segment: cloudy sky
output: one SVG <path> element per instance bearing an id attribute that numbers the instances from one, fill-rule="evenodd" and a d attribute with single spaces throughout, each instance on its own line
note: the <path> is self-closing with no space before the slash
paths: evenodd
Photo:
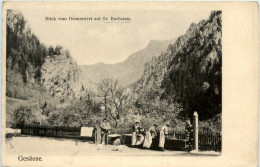
<path id="1" fill-rule="evenodd" d="M 143 48 L 148 44 L 150 40 L 166 40 L 175 38 L 185 33 L 191 23 L 198 23 L 200 20 L 209 18 L 210 11 L 134 11 L 66 11 L 58 9 L 54 11 L 48 10 L 21 10 L 30 27 L 32 32 L 40 39 L 40 41 L 48 46 L 51 45 L 61 45 L 66 48 L 71 52 L 72 57 L 76 60 L 79 65 L 87 65 L 102 62 L 109 64 L 117 63 L 123 61 L 131 54 Z M 131 22 L 123 23 L 113 22 L 107 23 L 103 21 L 45 21 L 45 17 L 67 17 L 102 17 L 127 17 L 131 18 Z"/>

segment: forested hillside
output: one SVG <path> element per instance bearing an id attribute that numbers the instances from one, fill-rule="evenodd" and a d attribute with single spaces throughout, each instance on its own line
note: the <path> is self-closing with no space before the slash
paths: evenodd
<path id="1" fill-rule="evenodd" d="M 169 55 L 172 58 L 168 65 L 162 86 L 164 94 L 173 97 L 174 101 L 181 104 L 183 108 L 182 114 L 191 117 L 194 111 L 198 112 L 202 120 L 210 118 L 221 112 L 221 105 L 222 89 L 221 85 L 222 71 L 222 28 L 221 11 L 212 12 L 208 20 L 204 21 L 201 21 L 198 25 L 192 24 L 186 34 L 180 37 L 170 49 L 171 51 Z"/>
<path id="2" fill-rule="evenodd" d="M 176 114 L 175 118 L 182 119 L 191 118 L 194 111 L 199 113 L 200 120 L 204 120 L 213 119 L 217 126 L 221 127 L 221 122 L 219 122 L 219 115 L 221 112 L 221 94 L 222 58 L 222 43 L 221 39 L 222 35 L 221 11 L 214 11 L 207 20 L 203 20 L 196 24 L 192 23 L 190 27 L 185 34 L 179 37 L 175 43 L 169 45 L 167 50 L 158 57 L 155 57 L 150 61 L 145 64 L 143 76 L 141 78 L 137 83 L 132 85 L 132 86 L 136 93 L 136 107 L 141 110 L 150 113 L 156 110 L 163 118 L 171 113 Z"/>
<path id="3" fill-rule="evenodd" d="M 52 47 L 43 45 L 38 38 L 34 35 L 20 12 L 9 10 L 7 14 L 7 53 L 6 57 L 7 75 L 7 87 L 6 91 L 7 101 L 7 112 L 9 124 L 14 125 L 28 123 L 38 123 L 50 125 L 83 126 L 96 124 L 102 117 L 106 116 L 112 125 L 117 128 L 131 127 L 134 119 L 140 119 L 143 125 L 147 128 L 156 122 L 161 127 L 166 121 L 170 121 L 172 126 L 178 129 L 184 129 L 185 120 L 191 118 L 194 111 L 198 111 L 201 126 L 216 131 L 221 131 L 222 63 L 222 13 L 218 11 L 213 11 L 207 20 L 202 20 L 198 24 L 192 23 L 187 31 L 176 40 L 168 41 L 160 41 L 152 40 L 147 47 L 133 54 L 124 62 L 112 65 L 108 65 L 101 63 L 95 65 L 79 67 L 68 51 L 60 46 Z M 85 86 L 87 81 L 93 80 L 92 87 Z"/>
<path id="4" fill-rule="evenodd" d="M 20 11 L 16 10 L 7 10 L 6 29 L 7 32 L 6 41 L 6 93 L 7 99 L 6 104 L 7 126 L 12 125 L 11 116 L 13 119 L 15 125 L 16 118 L 26 123 L 39 122 L 46 122 L 47 118 L 51 116 L 51 112 L 63 105 L 69 105 L 71 100 L 74 100 L 84 95 L 85 89 L 81 72 L 77 64 L 70 55 L 69 51 L 64 49 L 60 46 L 53 47 L 44 45 L 36 35 L 31 32 L 29 25 Z"/>
<path id="5" fill-rule="evenodd" d="M 6 69 L 7 84 L 6 95 L 12 97 L 23 99 L 29 99 L 31 86 L 35 84 L 36 88 L 41 76 L 40 70 L 45 58 L 47 54 L 47 49 L 31 31 L 26 22 L 22 14 L 18 11 L 8 10 L 7 13 L 7 22 L 6 27 L 7 31 L 6 56 Z"/>
<path id="6" fill-rule="evenodd" d="M 7 96 L 26 100 L 43 97 L 47 99 L 54 97 L 63 98 L 77 96 L 79 96 L 81 89 L 84 88 L 79 68 L 68 52 L 60 46 L 53 47 L 51 46 L 48 47 L 41 43 L 37 36 L 32 33 L 22 14 L 18 11 L 14 10 L 7 10 L 7 33 L 6 56 L 6 70 L 7 84 L 6 94 Z M 77 85 L 73 84 L 77 82 Z"/>

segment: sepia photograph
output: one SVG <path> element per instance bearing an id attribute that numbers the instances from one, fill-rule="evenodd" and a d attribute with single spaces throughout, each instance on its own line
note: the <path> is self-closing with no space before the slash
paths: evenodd
<path id="1" fill-rule="evenodd" d="M 94 150 L 80 151 L 79 154 L 108 154 L 112 151 L 124 154 L 167 154 L 172 155 L 187 154 L 194 151 L 203 151 L 218 155 L 221 151 L 221 111 L 222 41 L 222 11 L 161 12 L 145 11 L 128 11 L 120 12 L 116 11 L 92 12 L 73 11 L 67 12 L 49 11 L 41 12 L 33 10 L 7 10 L 6 59 L 6 127 L 11 129 L 7 133 L 7 152 L 11 154 L 21 151 L 42 151 L 46 153 L 69 152 L 73 149 L 79 149 L 87 147 Z M 42 142 L 53 146 L 52 149 L 39 147 Z M 28 143 L 20 145 L 21 141 Z M 60 144 L 65 145 L 61 150 Z"/>
<path id="2" fill-rule="evenodd" d="M 107 156 L 119 156 L 186 157 L 221 157 L 223 149 L 222 115 L 223 104 L 222 53 L 222 20 L 223 13 L 222 9 L 186 10 L 117 10 L 84 10 L 70 9 L 64 10 L 57 8 L 44 9 L 22 8 L 6 9 L 2 17 L 5 18 L 5 32 L 3 37 L 6 41 L 5 46 L 5 60 L 2 66 L 5 84 L 2 104 L 5 110 L 2 135 L 4 135 L 4 151 L 7 156 L 14 156 L 18 162 L 25 163 L 46 161 L 46 156 L 66 156 L 73 157 L 82 156 L 86 158 L 96 156 L 100 158 Z"/>

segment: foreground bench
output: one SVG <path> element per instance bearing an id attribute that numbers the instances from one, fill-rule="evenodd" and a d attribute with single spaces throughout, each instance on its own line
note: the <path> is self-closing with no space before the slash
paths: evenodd
<path id="1" fill-rule="evenodd" d="M 184 150 L 188 149 L 189 140 L 185 139 L 168 138 L 167 138 L 165 141 L 165 148 L 171 150 Z"/>
<path id="2" fill-rule="evenodd" d="M 121 144 L 124 145 L 131 146 L 132 136 L 132 134 L 122 134 L 122 139 Z"/>
<path id="3" fill-rule="evenodd" d="M 166 137 L 165 144 L 165 148 L 171 150 L 184 150 L 188 149 L 188 145 L 189 141 L 186 139 L 167 138 Z M 122 138 L 120 139 L 122 139 L 121 144 L 124 145 L 131 146 L 132 134 L 122 134 Z M 159 138 L 157 138 L 155 145 L 158 145 L 159 143 Z"/>
<path id="4" fill-rule="evenodd" d="M 118 134 L 109 134 L 108 137 L 108 142 L 106 143 L 111 144 L 113 144 L 116 139 L 120 139 L 121 143 L 122 141 L 122 135 Z"/>

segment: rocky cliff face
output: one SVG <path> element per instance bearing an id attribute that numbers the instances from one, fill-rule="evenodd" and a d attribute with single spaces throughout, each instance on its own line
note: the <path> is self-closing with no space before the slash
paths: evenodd
<path id="1" fill-rule="evenodd" d="M 52 96 L 62 97 L 64 98 L 68 97 L 70 98 L 75 97 L 77 98 L 81 96 L 85 88 L 84 87 L 81 71 L 74 60 L 69 56 L 67 56 L 64 52 L 59 55 L 57 55 L 47 56 L 44 63 L 41 68 L 41 83 Z"/>
<path id="2" fill-rule="evenodd" d="M 168 55 L 170 51 L 168 47 L 167 51 L 161 53 L 160 56 L 151 58 L 151 61 L 146 62 L 144 66 L 144 69 L 142 77 L 138 80 L 136 84 L 132 84 L 138 89 L 149 89 L 153 87 L 161 88 L 160 87 L 164 77 L 164 75 L 167 69 L 168 63 L 169 65 L 170 58 Z"/>
<path id="3" fill-rule="evenodd" d="M 68 51 L 64 51 L 61 46 L 51 47 L 47 48 L 44 44 L 42 44 L 36 35 L 32 33 L 28 24 L 20 11 L 14 10 L 7 10 L 7 27 L 6 64 L 7 69 L 6 76 L 7 86 L 6 91 L 6 95 L 10 97 L 26 100 L 30 100 L 31 99 L 45 102 L 48 98 L 50 102 L 54 99 L 63 99 L 69 97 L 79 97 L 84 89 L 81 72 L 78 66 L 70 56 Z M 42 100 L 38 99 L 42 98 Z"/>
<path id="4" fill-rule="evenodd" d="M 192 23 L 186 33 L 178 38 L 174 44 L 170 44 L 167 50 L 158 57 L 154 57 L 151 61 L 146 63 L 142 78 L 139 80 L 135 86 L 138 90 L 143 91 L 144 89 L 147 91 L 156 90 L 158 96 L 165 98 L 172 99 L 181 105 L 183 110 L 183 115 L 187 115 L 194 111 L 198 111 L 202 119 L 207 119 L 221 112 L 221 87 L 222 65 L 222 34 L 221 11 L 213 11 L 208 19 L 209 20 L 203 20 L 196 24 Z"/>
<path id="5" fill-rule="evenodd" d="M 162 86 L 166 95 L 173 96 L 175 100 L 183 105 L 184 113 L 192 117 L 193 111 L 198 111 L 201 119 L 207 119 L 212 117 L 221 112 L 222 82 L 222 22 L 221 18 L 222 14 L 221 11 L 213 11 L 207 21 L 203 20 L 196 25 L 192 24 L 185 35 L 181 36 L 172 47 L 172 54 L 170 55 L 172 59 L 169 64 Z"/>

